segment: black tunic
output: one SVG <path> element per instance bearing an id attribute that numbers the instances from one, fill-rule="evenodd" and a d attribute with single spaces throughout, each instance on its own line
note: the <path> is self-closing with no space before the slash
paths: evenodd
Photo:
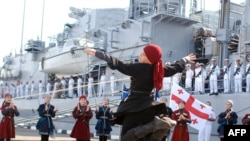
<path id="1" fill-rule="evenodd" d="M 152 64 L 139 63 L 126 63 L 114 57 L 108 55 L 103 52 L 97 51 L 95 56 L 106 61 L 111 69 L 116 69 L 120 72 L 126 75 L 131 76 L 131 82 L 130 87 L 131 93 L 126 99 L 122 100 L 118 107 L 117 111 L 114 115 L 115 119 L 115 123 L 125 126 L 126 121 L 123 121 L 130 115 L 135 115 L 135 118 L 130 117 L 136 122 L 136 118 L 143 117 L 144 120 L 138 119 L 137 125 L 129 125 L 128 129 L 127 127 L 122 127 L 128 130 L 141 124 L 144 124 L 151 121 L 154 117 L 154 115 L 158 115 L 167 113 L 165 104 L 160 102 L 154 101 L 154 96 L 151 94 L 154 87 L 153 82 L 153 68 L 154 68 Z M 164 76 L 167 77 L 171 76 L 178 72 L 182 72 L 185 68 L 185 60 L 180 60 L 170 66 L 165 67 L 164 70 L 165 71 Z M 148 113 L 144 116 L 143 113 Z M 140 114 L 139 117 L 135 114 Z"/>

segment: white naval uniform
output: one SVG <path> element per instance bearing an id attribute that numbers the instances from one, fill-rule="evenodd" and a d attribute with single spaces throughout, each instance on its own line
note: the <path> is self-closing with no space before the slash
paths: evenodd
<path id="1" fill-rule="evenodd" d="M 77 80 L 77 91 L 78 97 L 82 96 L 83 95 L 82 86 L 82 80 L 83 79 L 79 78 Z"/>
<path id="2" fill-rule="evenodd" d="M 39 94 L 39 99 L 43 99 L 44 97 L 43 90 L 43 86 L 42 82 L 39 82 L 38 88 Z"/>
<path id="3" fill-rule="evenodd" d="M 235 87 L 235 92 L 237 93 L 238 92 L 242 92 L 242 77 L 244 73 L 243 71 L 244 71 L 242 67 L 240 65 L 239 67 L 235 66 L 234 69 L 234 73 L 233 71 L 234 75 L 233 73 L 234 77 Z"/>
<path id="4" fill-rule="evenodd" d="M 211 65 L 210 67 L 210 71 L 209 74 L 211 71 L 211 74 L 209 78 L 210 89 L 210 93 L 213 94 L 214 93 L 218 93 L 218 84 L 217 77 L 218 77 L 220 73 L 220 70 L 217 64 L 213 70 L 211 69 L 215 66 L 213 65 Z"/>
<path id="5" fill-rule="evenodd" d="M 105 87 L 106 83 L 105 80 L 106 82 L 106 76 L 105 75 L 101 75 L 99 89 L 99 97 L 104 96 Z"/>
<path id="6" fill-rule="evenodd" d="M 23 98 L 24 94 L 24 88 L 23 84 L 20 83 L 19 88 L 20 97 Z"/>
<path id="7" fill-rule="evenodd" d="M 92 77 L 91 77 L 89 78 L 88 79 L 88 97 L 93 97 L 93 81 L 94 81 Z"/>
<path id="8" fill-rule="evenodd" d="M 194 74 L 193 70 L 189 69 L 186 71 L 185 85 L 185 88 L 187 88 L 191 89 L 192 87 L 192 79 Z"/>
<path id="9" fill-rule="evenodd" d="M 35 91 L 35 84 L 33 82 L 31 85 L 31 94 L 30 92 L 31 96 L 34 94 L 36 93 L 34 93 Z"/>
<path id="10" fill-rule="evenodd" d="M 72 78 L 70 78 L 68 84 L 68 96 L 71 98 L 73 98 L 74 88 L 74 79 Z"/>
<path id="11" fill-rule="evenodd" d="M 29 84 L 25 84 L 25 98 L 28 98 L 29 92 L 30 87 Z"/>
<path id="12" fill-rule="evenodd" d="M 66 83 L 67 82 L 63 79 L 61 80 L 62 86 L 62 95 L 65 96 Z"/>
<path id="13" fill-rule="evenodd" d="M 224 65 L 223 70 L 224 74 L 223 78 L 224 92 L 224 93 L 228 93 L 231 89 L 230 85 L 231 83 L 231 77 L 232 71 L 230 66 L 228 69 L 228 66 Z"/>
<path id="14" fill-rule="evenodd" d="M 212 128 L 212 121 L 206 121 L 206 122 L 203 128 L 200 129 L 198 133 L 198 141 L 210 141 L 210 139 Z M 211 113 L 209 113 L 209 118 L 211 118 L 216 119 L 216 115 L 214 111 L 211 111 Z"/>
<path id="15" fill-rule="evenodd" d="M 249 62 L 246 66 L 246 92 L 249 92 L 250 90 L 250 64 Z"/>
<path id="16" fill-rule="evenodd" d="M 112 96 L 114 95 L 115 89 L 115 77 L 116 76 L 112 75 L 110 77 L 110 85 Z"/>
<path id="17" fill-rule="evenodd" d="M 20 85 L 21 84 L 17 84 L 16 87 L 16 97 L 20 97 L 20 87 L 19 89 Z"/>
<path id="18" fill-rule="evenodd" d="M 205 70 L 201 67 L 198 68 L 197 69 L 196 67 L 194 76 L 195 78 L 195 87 L 194 85 L 195 89 L 195 92 L 200 92 L 204 93 L 205 91 L 205 79 L 207 75 Z"/>
<path id="19" fill-rule="evenodd" d="M 49 81 L 46 86 L 46 94 L 50 94 L 51 89 L 51 85 Z"/>

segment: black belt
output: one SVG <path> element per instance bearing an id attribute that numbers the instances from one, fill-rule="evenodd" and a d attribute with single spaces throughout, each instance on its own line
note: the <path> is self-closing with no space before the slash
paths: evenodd
<path id="1" fill-rule="evenodd" d="M 146 94 L 144 93 L 148 94 L 147 93 L 151 94 L 151 92 L 146 91 L 142 91 L 132 90 L 130 91 L 136 93 L 141 93 Z"/>

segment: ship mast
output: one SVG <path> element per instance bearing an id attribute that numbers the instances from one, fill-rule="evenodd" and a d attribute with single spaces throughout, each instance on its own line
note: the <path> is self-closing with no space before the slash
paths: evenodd
<path id="1" fill-rule="evenodd" d="M 228 54 L 228 44 L 230 41 L 229 21 L 230 17 L 230 0 L 221 0 L 221 4 L 220 17 L 219 29 L 218 29 L 216 34 L 217 38 L 217 41 L 219 41 L 220 51 L 218 58 L 220 63 L 220 67 L 223 67 L 223 61 L 224 59 L 228 59 L 229 55 Z"/>

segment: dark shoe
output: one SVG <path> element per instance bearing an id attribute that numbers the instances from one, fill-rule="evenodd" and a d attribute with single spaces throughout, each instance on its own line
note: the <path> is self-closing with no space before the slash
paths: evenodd
<path id="1" fill-rule="evenodd" d="M 217 96 L 218 94 L 219 93 L 215 93 L 213 94 Z"/>

